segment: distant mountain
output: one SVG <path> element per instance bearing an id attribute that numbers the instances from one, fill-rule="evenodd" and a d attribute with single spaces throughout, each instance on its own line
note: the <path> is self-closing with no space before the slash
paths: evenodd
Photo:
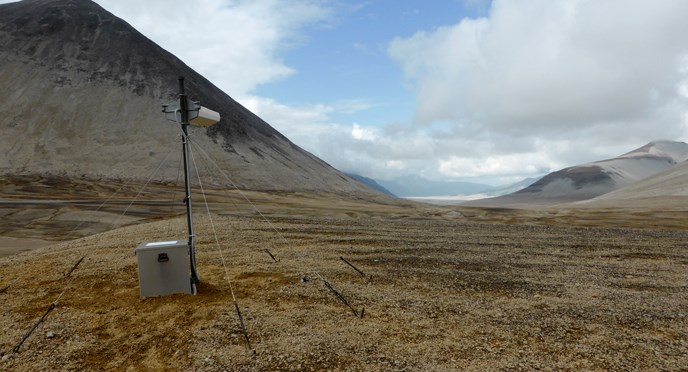
<path id="1" fill-rule="evenodd" d="M 376 180 L 379 184 L 399 197 L 416 197 L 439 196 L 446 196 L 475 194 L 491 188 L 489 185 L 466 182 L 449 182 L 431 181 L 421 177 L 415 176 L 406 176 L 396 178 L 392 180 Z"/>
<path id="2" fill-rule="evenodd" d="M 396 197 L 395 195 L 377 182 L 374 179 L 365 177 L 357 174 L 346 173 L 346 175 L 355 180 L 373 189 L 385 194 L 389 196 Z"/>
<path id="3" fill-rule="evenodd" d="M 179 75 L 186 77 L 186 95 L 221 114 L 222 121 L 208 128 L 190 128 L 196 162 L 204 159 L 202 152 L 207 153 L 239 187 L 260 190 L 315 191 L 346 193 L 378 194 L 299 147 L 174 56 L 160 47 L 123 21 L 90 0 L 27 0 L 0 5 L 0 124 L 3 131 L 0 140 L 0 174 L 57 174 L 72 177 L 91 177 L 147 179 L 160 166 L 153 180 L 175 180 L 178 174 L 179 130 L 176 124 L 166 121 L 161 111 L 161 104 L 177 99 Z M 205 176 L 211 175 L 212 168 L 200 166 L 199 171 Z M 167 154 L 173 154 L 168 162 L 162 162 Z M 205 179 L 210 183 L 215 177 Z"/>
<path id="4" fill-rule="evenodd" d="M 653 141 L 644 146 L 615 158 L 566 168 L 549 174 L 524 189 L 505 196 L 466 203 L 468 205 L 493 206 L 524 206 L 551 205 L 591 199 L 632 184 L 666 170 L 688 159 L 688 143 L 672 141 Z"/>
<path id="5" fill-rule="evenodd" d="M 621 207 L 629 205 L 638 206 L 644 205 L 653 207 L 670 209 L 679 208 L 684 209 L 685 202 L 688 198 L 688 160 L 677 165 L 640 181 L 592 199 L 578 202 L 569 205 L 586 206 Z"/>
<path id="6" fill-rule="evenodd" d="M 497 186 L 483 192 L 486 195 L 492 197 L 500 196 L 510 194 L 524 189 L 536 182 L 541 178 L 539 177 L 529 177 L 517 182 L 502 186 Z"/>

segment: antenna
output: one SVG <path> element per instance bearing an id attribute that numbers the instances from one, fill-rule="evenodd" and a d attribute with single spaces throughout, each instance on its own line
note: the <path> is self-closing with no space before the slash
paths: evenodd
<path id="1" fill-rule="evenodd" d="M 136 249 L 139 267 L 140 297 L 148 297 L 180 293 L 189 293 L 196 294 L 198 285 L 200 281 L 196 269 L 195 244 L 195 235 L 193 225 L 193 220 L 189 165 L 189 139 L 188 128 L 190 124 L 206 127 L 217 123 L 220 119 L 219 113 L 201 106 L 200 102 L 191 100 L 185 95 L 184 77 L 179 77 L 179 89 L 178 100 L 162 105 L 166 118 L 179 124 L 182 132 L 182 146 L 185 187 L 185 198 L 188 233 L 188 239 L 186 243 L 182 241 L 170 241 L 141 243 Z M 184 258 L 188 254 L 188 270 Z M 185 278 L 190 273 L 190 280 Z"/>

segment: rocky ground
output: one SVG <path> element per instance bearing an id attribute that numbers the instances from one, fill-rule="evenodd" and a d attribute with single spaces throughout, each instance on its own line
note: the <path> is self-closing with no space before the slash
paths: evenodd
<path id="1" fill-rule="evenodd" d="M 176 218 L 130 226 L 0 259 L 0 290 L 9 285 L 0 295 L 0 350 L 3 354 L 0 368 L 8 370 L 90 369 L 301 370 L 464 370 L 504 369 L 513 370 L 556 369 L 679 370 L 688 364 L 688 234 L 680 230 L 571 227 L 544 224 L 480 222 L 468 213 L 361 213 L 306 214 L 294 207 L 294 216 L 234 216 L 213 214 L 213 222 L 198 215 L 198 267 L 202 282 L 198 294 L 140 299 L 134 249 L 139 242 L 183 238 L 184 219 Z M 249 334 L 252 350 L 247 347 L 224 272 L 223 257 Z M 57 298 L 57 305 L 15 354 L 11 351 Z M 64 276 L 82 256 L 84 260 L 68 278 Z M 325 282 L 340 294 L 352 308 L 342 303 Z M 360 274 L 340 258 L 356 266 L 364 275 Z"/>

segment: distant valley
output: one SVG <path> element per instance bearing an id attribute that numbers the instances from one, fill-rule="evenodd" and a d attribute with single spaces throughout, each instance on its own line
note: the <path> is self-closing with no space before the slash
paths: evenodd
<path id="1" fill-rule="evenodd" d="M 510 185 L 496 186 L 466 182 L 450 182 L 432 181 L 416 176 L 399 177 L 392 180 L 376 180 L 352 174 L 350 176 L 365 184 L 378 190 L 399 197 L 432 204 L 522 208 L 544 207 L 574 203 L 578 205 L 589 205 L 621 198 L 627 201 L 639 198 L 688 195 L 688 189 L 684 189 L 683 185 L 688 183 L 688 143 L 658 139 L 639 148 L 614 158 L 574 166 L 552 172 L 541 177 L 531 177 Z M 686 182 L 679 181 L 686 178 Z"/>
<path id="2" fill-rule="evenodd" d="M 456 201 L 499 196 L 511 193 L 525 188 L 539 179 L 534 176 L 512 184 L 497 186 L 492 186 L 485 184 L 466 182 L 440 181 L 433 181 L 417 176 L 407 176 L 399 177 L 389 180 L 375 179 L 351 173 L 346 174 L 364 184 L 381 192 L 397 197 L 442 204 L 450 204 Z"/>
<path id="3" fill-rule="evenodd" d="M 483 199 L 465 203 L 463 205 L 487 207 L 491 206 L 523 208 L 549 207 L 559 205 L 590 203 L 596 200 L 611 199 L 614 195 L 622 196 L 627 202 L 647 194 L 647 187 L 653 188 L 653 196 L 678 196 L 685 195 L 687 190 L 681 185 L 672 184 L 665 179 L 683 178 L 688 157 L 688 143 L 664 140 L 651 142 L 637 149 L 613 158 L 566 168 L 546 175 L 528 187 L 510 194 L 494 198 Z"/>

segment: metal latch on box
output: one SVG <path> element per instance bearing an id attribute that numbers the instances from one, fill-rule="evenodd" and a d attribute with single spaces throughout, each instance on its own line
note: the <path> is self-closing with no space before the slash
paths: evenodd
<path id="1" fill-rule="evenodd" d="M 167 253 L 159 253 L 158 256 L 157 261 L 160 262 L 167 262 L 169 261 L 169 257 L 168 257 Z"/>

